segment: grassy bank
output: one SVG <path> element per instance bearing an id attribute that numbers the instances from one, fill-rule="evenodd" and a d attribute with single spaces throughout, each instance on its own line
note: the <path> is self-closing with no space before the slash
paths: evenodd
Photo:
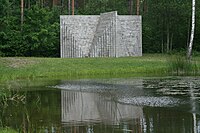
<path id="1" fill-rule="evenodd" d="M 0 58 L 0 81 L 19 79 L 45 78 L 54 79 L 82 78 L 106 77 L 123 77 L 124 75 L 133 76 L 162 76 L 169 75 L 169 60 L 167 55 L 160 55 L 157 54 L 153 55 L 145 55 L 141 57 L 134 57 L 112 58 L 78 58 L 72 59 L 62 58 L 36 58 L 14 57 L 10 57 Z M 195 57 L 196 63 L 197 61 L 197 66 L 200 66 L 200 57 Z"/>

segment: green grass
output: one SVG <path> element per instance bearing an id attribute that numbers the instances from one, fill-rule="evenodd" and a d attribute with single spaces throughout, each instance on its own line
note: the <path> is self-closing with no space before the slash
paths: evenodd
<path id="1" fill-rule="evenodd" d="M 76 58 L 72 59 L 66 58 L 38 58 L 16 57 L 10 57 L 0 58 L 0 81 L 12 80 L 19 79 L 32 79 L 37 78 L 60 79 L 83 78 L 109 77 L 138 76 L 165 76 L 169 75 L 169 60 L 167 55 L 154 54 L 152 55 L 148 54 L 141 57 L 134 57 L 112 58 Z M 196 57 L 197 65 L 199 65 L 200 57 Z"/>
<path id="2" fill-rule="evenodd" d="M 14 130 L 9 128 L 0 128 L 0 133 L 16 133 L 18 132 Z"/>

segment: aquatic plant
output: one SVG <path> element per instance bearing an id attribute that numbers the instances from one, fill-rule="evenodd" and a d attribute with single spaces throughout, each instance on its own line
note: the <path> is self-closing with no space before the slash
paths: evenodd
<path id="1" fill-rule="evenodd" d="M 198 75 L 199 73 L 199 71 L 200 69 L 199 69 L 197 61 L 194 60 L 196 59 L 190 60 L 188 60 L 184 55 L 180 54 L 174 54 L 176 55 L 172 55 L 168 57 L 168 61 L 169 73 L 171 73 L 173 75 L 178 75 L 176 76 L 185 75 Z"/>
<path id="2" fill-rule="evenodd" d="M 10 88 L 1 88 L 0 91 L 0 106 L 4 106 L 2 107 L 8 106 L 8 102 L 10 101 L 18 103 L 19 102 L 24 102 L 26 97 L 25 96 L 24 94 L 19 94 L 19 92 L 11 90 Z"/>
<path id="3" fill-rule="evenodd" d="M 11 102 L 12 104 L 13 105 L 18 105 L 20 103 L 25 103 L 26 96 L 24 95 L 26 94 L 21 94 L 17 91 L 16 90 L 12 90 L 9 85 L 7 87 L 3 86 L 5 87 L 0 86 L 0 116 L 6 115 L 4 114 L 6 114 L 6 110 L 10 105 Z M 12 129 L 7 127 L 5 124 L 4 120 L 3 120 L 1 116 L 0 118 L 0 133 L 17 133 L 16 131 Z"/>

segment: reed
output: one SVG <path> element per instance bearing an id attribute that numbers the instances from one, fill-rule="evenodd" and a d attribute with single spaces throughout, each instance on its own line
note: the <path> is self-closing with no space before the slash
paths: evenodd
<path id="1" fill-rule="evenodd" d="M 20 93 L 16 90 L 11 89 L 10 86 L 4 87 L 0 86 L 0 106 L 1 108 L 5 108 L 7 107 L 9 102 L 14 102 L 16 104 L 20 102 L 24 102 L 23 103 L 25 102 L 25 98 L 26 98 L 25 94 L 22 94 Z"/>
<path id="2" fill-rule="evenodd" d="M 194 60 L 188 60 L 185 56 L 180 54 L 175 54 L 177 55 L 172 55 L 168 57 L 168 63 L 169 71 L 170 75 L 183 76 L 192 76 L 199 75 L 200 70 L 198 61 L 194 58 L 192 59 Z"/>

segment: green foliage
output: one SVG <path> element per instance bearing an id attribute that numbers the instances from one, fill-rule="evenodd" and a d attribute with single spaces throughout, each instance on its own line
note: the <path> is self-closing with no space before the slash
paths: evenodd
<path id="1" fill-rule="evenodd" d="M 25 13 L 23 25 L 21 28 L 20 21 L 20 15 L 19 17 L 20 12 L 18 9 L 16 13 L 9 15 L 7 15 L 3 14 L 3 18 L 1 18 L 0 22 L 1 20 L 0 27 L 1 27 L 0 36 L 1 40 L 0 45 L 0 56 L 43 56 L 47 57 L 51 56 L 54 57 L 59 56 L 59 10 L 51 10 L 48 8 L 41 8 L 37 5 L 33 5 L 30 9 L 25 9 Z M 7 9 L 6 7 L 5 10 Z M 14 16 L 17 15 L 19 16 Z"/>
<path id="2" fill-rule="evenodd" d="M 7 98 L 10 94 L 10 91 L 6 89 L 2 88 L 0 90 L 0 106 L 5 106 L 3 105 L 7 104 Z"/>
<path id="3" fill-rule="evenodd" d="M 78 9 L 78 14 L 82 14 L 95 15 L 99 15 L 100 13 L 112 11 L 118 11 L 119 14 L 128 14 L 127 5 L 128 7 L 127 1 L 121 0 L 88 0 L 88 1 L 84 6 L 84 7 Z"/>
<path id="4" fill-rule="evenodd" d="M 23 29 L 23 43 L 26 48 L 27 51 L 24 54 L 27 56 L 47 56 L 45 57 L 52 56 L 58 56 L 59 50 L 58 52 L 59 46 L 59 25 L 58 20 L 54 21 L 52 20 L 54 16 L 53 12 L 50 9 L 46 8 L 41 8 L 36 5 L 31 8 L 32 9 L 27 10 L 24 24 Z"/>
<path id="5" fill-rule="evenodd" d="M 168 52 L 172 50 L 178 50 L 183 48 L 185 49 L 187 45 L 188 33 L 188 28 L 190 28 L 191 8 L 190 10 L 191 2 L 192 1 L 169 1 L 165 0 L 157 1 L 154 0 L 148 3 L 148 11 L 144 12 L 142 12 L 143 18 L 143 48 L 144 52 L 158 52 L 156 53 L 164 52 Z"/>
<path id="6" fill-rule="evenodd" d="M 0 132 L 3 133 L 16 133 L 18 132 L 10 128 L 0 128 Z"/>

